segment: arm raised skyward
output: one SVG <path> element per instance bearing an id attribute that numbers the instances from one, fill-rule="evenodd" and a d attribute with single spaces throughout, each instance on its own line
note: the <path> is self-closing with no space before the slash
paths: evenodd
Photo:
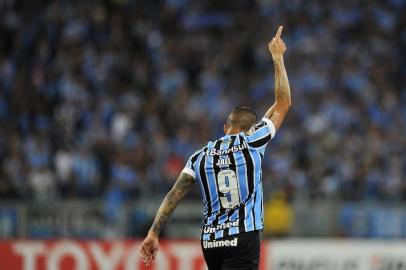
<path id="1" fill-rule="evenodd" d="M 269 118 L 274 124 L 276 129 L 279 129 L 285 117 L 291 106 L 291 100 L 290 87 L 288 78 L 287 73 L 285 68 L 283 55 L 286 50 L 286 46 L 281 38 L 281 34 L 284 27 L 280 26 L 275 36 L 272 40 L 268 45 L 270 51 L 273 59 L 275 72 L 275 101 L 273 105 L 269 108 L 264 117 Z"/>

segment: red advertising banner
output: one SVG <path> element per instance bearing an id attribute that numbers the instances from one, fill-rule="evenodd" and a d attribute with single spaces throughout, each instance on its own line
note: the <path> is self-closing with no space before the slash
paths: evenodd
<path id="1" fill-rule="evenodd" d="M 122 270 L 141 270 L 145 269 L 158 270 L 203 270 L 207 269 L 202 254 L 199 241 L 161 241 L 156 263 L 147 268 L 143 265 L 139 252 L 140 241 L 81 241 L 65 240 L 43 241 L 19 240 L 17 241 L 0 241 L 0 269 L 9 270 Z M 262 244 L 261 255 L 265 254 L 266 246 Z M 261 260 L 261 269 L 267 269 L 264 264 L 266 262 Z M 263 255 L 260 259 L 264 259 Z"/>
<path id="2" fill-rule="evenodd" d="M 141 242 L 132 240 L 124 241 L 81 241 L 67 240 L 41 241 L 20 240 L 16 241 L 0 241 L 0 270 L 139 270 L 207 270 L 198 241 L 161 241 L 156 262 L 148 268 L 144 266 L 138 251 Z M 323 239 L 313 240 L 302 240 L 289 239 L 285 240 L 263 241 L 261 245 L 261 259 L 260 270 L 395 270 L 406 270 L 406 241 L 352 240 Z"/>

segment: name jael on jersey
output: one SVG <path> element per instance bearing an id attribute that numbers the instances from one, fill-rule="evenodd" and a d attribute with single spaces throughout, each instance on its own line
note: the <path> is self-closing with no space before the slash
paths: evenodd
<path id="1" fill-rule="evenodd" d="M 231 165 L 231 159 L 229 158 L 220 158 L 216 164 L 215 165 L 220 167 L 222 166 L 226 166 Z"/>

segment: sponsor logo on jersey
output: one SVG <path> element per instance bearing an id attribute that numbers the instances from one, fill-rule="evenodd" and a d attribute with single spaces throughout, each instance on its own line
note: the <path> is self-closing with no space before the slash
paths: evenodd
<path id="1" fill-rule="evenodd" d="M 203 228 L 203 233 L 207 234 L 208 233 L 214 233 L 219 230 L 230 229 L 228 228 L 234 227 L 238 227 L 239 225 L 239 219 L 235 220 L 237 221 L 231 222 L 231 221 L 220 224 L 219 224 L 215 227 L 207 226 Z"/>
<path id="2" fill-rule="evenodd" d="M 209 241 L 203 241 L 203 248 L 206 249 L 222 247 L 236 247 L 238 244 L 238 238 L 236 237 L 232 240 L 223 240 L 215 241 L 217 240 Z"/>
<path id="3" fill-rule="evenodd" d="M 211 156 L 215 156 L 228 155 L 228 154 L 238 152 L 243 150 L 247 148 L 247 146 L 245 142 L 244 143 L 237 145 L 235 145 L 227 149 L 223 149 L 223 150 L 212 148 L 206 151 L 206 154 Z"/>

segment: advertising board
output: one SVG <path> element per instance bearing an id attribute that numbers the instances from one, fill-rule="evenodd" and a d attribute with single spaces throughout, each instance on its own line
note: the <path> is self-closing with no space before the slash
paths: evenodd
<path id="1" fill-rule="evenodd" d="M 15 241 L 0 241 L 0 269 L 16 270 L 139 270 L 149 269 L 154 270 L 207 270 L 202 254 L 199 241 L 171 240 L 161 241 L 157 261 L 147 269 L 143 264 L 138 251 L 141 242 L 132 240 L 114 241 L 83 241 L 63 240 L 41 241 L 19 240 Z M 406 241 L 331 240 L 280 240 L 276 241 L 263 241 L 261 247 L 261 263 L 260 270 L 406 270 Z"/>

